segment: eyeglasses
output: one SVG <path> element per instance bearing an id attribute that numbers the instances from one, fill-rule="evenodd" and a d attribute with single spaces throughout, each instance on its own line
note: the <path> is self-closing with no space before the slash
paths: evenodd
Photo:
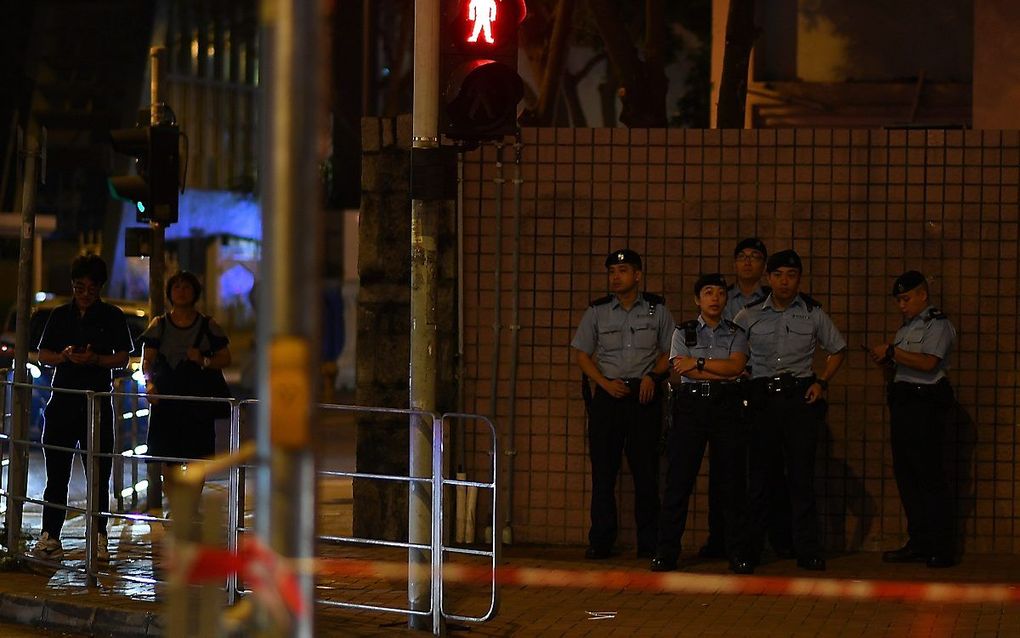
<path id="1" fill-rule="evenodd" d="M 101 286 L 98 286 L 94 284 L 90 284 L 88 285 L 80 283 L 76 283 L 72 282 L 72 289 L 75 294 L 91 294 L 89 295 L 97 294 L 100 290 Z"/>
<path id="2" fill-rule="evenodd" d="M 759 253 L 741 253 L 736 256 L 736 261 L 751 262 L 759 262 L 764 261 L 764 256 Z"/>

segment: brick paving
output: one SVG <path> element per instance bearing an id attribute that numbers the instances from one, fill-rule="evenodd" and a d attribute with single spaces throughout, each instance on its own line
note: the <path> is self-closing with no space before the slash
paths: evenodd
<path id="1" fill-rule="evenodd" d="M 501 607 L 495 619 L 483 624 L 450 623 L 450 635 L 503 636 L 996 636 L 1020 635 L 1020 604 L 981 603 L 964 604 L 847 600 L 761 595 L 679 594 L 631 590 L 622 587 L 586 588 L 505 585 L 500 589 Z M 152 586 L 104 577 L 96 589 L 88 589 L 80 571 L 6 572 L 0 580 L 0 617 L 9 621 L 92 635 L 160 635 L 160 609 Z M 878 553 L 860 553 L 830 557 L 828 570 L 820 578 L 938 581 L 957 583 L 1007 583 L 1020 574 L 1020 557 L 1012 555 L 969 555 L 954 569 L 932 571 L 922 565 L 889 566 L 882 563 Z M 647 561 L 625 555 L 606 561 L 583 561 L 581 547 L 516 546 L 507 548 L 502 562 L 507 566 L 579 571 L 626 570 L 645 573 Z M 395 635 L 422 635 L 406 628 L 405 614 L 354 611 L 321 605 L 317 607 L 316 635 L 372 638 Z M 406 597 L 406 583 L 338 576 L 319 581 L 320 598 L 377 605 L 404 606 Z M 153 572 L 143 544 L 149 537 L 141 523 L 114 528 L 112 573 L 145 577 Z M 484 584 L 448 585 L 446 610 L 476 616 L 487 609 L 488 592 Z M 399 550 L 324 548 L 324 554 L 390 561 L 404 557 Z M 785 560 L 764 564 L 756 574 L 762 576 L 814 577 Z M 680 567 L 684 573 L 727 574 L 724 562 L 687 559 Z M 74 523 L 70 522 L 66 543 L 68 554 L 65 567 L 82 567 L 82 542 L 73 538 Z"/>
<path id="2" fill-rule="evenodd" d="M 482 624 L 450 622 L 449 635 L 508 636 L 1001 636 L 1020 635 L 1020 604 L 982 603 L 960 604 L 721 594 L 682 594 L 639 590 L 618 584 L 601 588 L 502 585 L 499 612 L 493 620 Z M 66 555 L 62 570 L 7 571 L 0 578 L 0 619 L 85 635 L 146 636 L 162 633 L 161 604 L 152 585 L 118 578 L 153 576 L 151 544 L 158 543 L 162 526 L 117 521 L 111 528 L 111 575 L 100 577 L 100 587 L 88 589 L 83 572 L 82 518 L 69 519 L 64 536 Z M 955 569 L 931 570 L 922 565 L 884 565 L 876 552 L 830 555 L 828 572 L 817 574 L 798 570 L 792 561 L 772 561 L 759 568 L 755 576 L 888 580 L 963 583 L 1014 583 L 1020 588 L 1020 555 L 967 554 Z M 626 553 L 605 561 L 584 561 L 583 547 L 518 545 L 505 548 L 502 564 L 511 567 L 589 572 L 607 570 L 647 574 L 647 561 Z M 424 634 L 407 629 L 405 614 L 358 611 L 319 604 L 316 613 L 316 635 L 362 638 Z M 322 600 L 397 607 L 406 606 L 406 583 L 337 574 L 319 579 L 317 595 Z M 350 481 L 333 479 L 320 485 L 320 533 L 350 534 Z M 489 587 L 478 583 L 447 583 L 445 610 L 462 615 L 483 615 L 488 608 Z M 352 547 L 322 544 L 322 556 L 406 563 L 406 553 L 398 549 Z M 680 563 L 682 573 L 727 574 L 725 563 L 687 558 Z M 26 526 L 38 529 L 38 514 L 27 513 Z M 485 562 L 475 557 L 457 561 L 480 566 Z M 211 483 L 207 491 L 223 490 L 222 485 Z"/>

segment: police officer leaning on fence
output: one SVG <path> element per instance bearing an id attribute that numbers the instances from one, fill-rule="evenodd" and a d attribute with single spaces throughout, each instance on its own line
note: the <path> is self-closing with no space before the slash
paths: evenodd
<path id="1" fill-rule="evenodd" d="M 668 375 L 668 354 L 674 322 L 661 296 L 639 292 L 642 275 L 640 256 L 634 250 L 622 249 L 610 254 L 605 261 L 611 295 L 594 300 L 587 309 L 571 343 L 582 374 L 596 384 L 594 395 L 590 399 L 588 429 L 589 449 L 592 471 L 591 523 L 586 558 L 601 559 L 611 555 L 617 534 L 617 513 L 615 485 L 624 451 L 634 480 L 638 556 L 651 557 L 655 550 L 659 506 L 658 489 L 658 450 L 661 417 L 660 384 Z"/>
<path id="2" fill-rule="evenodd" d="M 744 372 L 747 360 L 747 342 L 744 330 L 731 321 L 721 318 L 726 301 L 726 280 L 717 273 L 699 276 L 694 287 L 695 299 L 701 313 L 697 319 L 685 322 L 674 331 L 670 356 L 674 384 L 673 423 L 667 442 L 668 469 L 660 519 L 658 546 L 651 567 L 652 571 L 669 571 L 675 569 L 688 512 L 688 502 L 696 481 L 707 444 L 711 442 L 711 465 L 718 483 L 719 499 L 714 506 L 722 508 L 730 569 L 737 573 L 752 573 L 755 565 L 749 560 L 746 544 L 746 472 L 747 430 L 744 415 L 744 397 L 738 380 Z"/>
<path id="3" fill-rule="evenodd" d="M 894 474 L 907 518 L 909 539 L 905 547 L 882 554 L 885 562 L 924 562 L 931 568 L 951 567 L 954 563 L 953 526 L 953 505 L 942 462 L 944 435 L 948 416 L 954 413 L 955 402 L 952 389 L 946 375 L 947 361 L 956 337 L 955 329 L 947 317 L 930 303 L 927 281 L 919 271 L 908 271 L 896 279 L 892 293 L 905 320 L 892 342 L 878 344 L 870 348 L 871 359 L 886 368 L 892 376 L 888 389 Z"/>
<path id="4" fill-rule="evenodd" d="M 818 303 L 799 292 L 802 264 L 799 256 L 794 250 L 785 250 L 771 256 L 766 264 L 772 292 L 764 301 L 751 304 L 737 315 L 735 322 L 746 330 L 750 349 L 752 380 L 748 399 L 752 414 L 750 465 L 750 512 L 754 551 L 760 551 L 770 500 L 768 476 L 774 471 L 773 464 L 784 462 L 792 514 L 793 542 L 799 567 L 811 570 L 825 570 L 819 535 L 814 490 L 814 476 L 816 448 L 826 409 L 824 392 L 845 358 L 846 341 Z M 816 375 L 812 370 L 813 359 L 818 346 L 829 353 L 822 372 Z"/>

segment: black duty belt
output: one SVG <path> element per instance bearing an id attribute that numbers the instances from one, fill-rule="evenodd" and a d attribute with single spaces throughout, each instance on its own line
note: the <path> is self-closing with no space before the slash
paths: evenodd
<path id="1" fill-rule="evenodd" d="M 783 374 L 770 377 L 755 378 L 752 382 L 759 391 L 763 390 L 770 394 L 787 394 L 806 390 L 815 380 L 815 376 L 805 377 L 797 377 L 791 374 Z"/>
<path id="2" fill-rule="evenodd" d="M 892 396 L 913 396 L 921 398 L 937 398 L 946 396 L 948 392 L 951 393 L 951 387 L 948 379 L 942 378 L 938 382 L 930 384 L 924 384 L 904 382 L 895 382 L 891 383 L 889 389 Z"/>
<path id="3" fill-rule="evenodd" d="M 716 400 L 729 397 L 739 397 L 742 392 L 740 384 L 735 382 L 709 381 L 695 381 L 697 382 L 683 383 L 674 388 L 674 396 L 678 398 L 687 398 L 699 400 Z"/>
<path id="4" fill-rule="evenodd" d="M 609 382 L 616 380 L 623 381 L 628 387 L 631 393 L 617 400 L 638 399 L 642 380 L 641 376 L 636 378 L 608 378 Z M 601 394 L 614 398 L 600 386 L 596 386 L 595 391 L 596 393 Z"/>

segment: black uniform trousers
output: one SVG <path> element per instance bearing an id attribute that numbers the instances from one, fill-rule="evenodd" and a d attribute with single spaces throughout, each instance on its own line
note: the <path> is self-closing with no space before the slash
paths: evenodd
<path id="1" fill-rule="evenodd" d="M 769 493 L 775 496 L 770 502 L 767 525 L 769 542 L 774 550 L 784 552 L 792 551 L 791 515 L 789 497 L 789 490 L 784 472 L 775 470 L 770 477 Z M 705 545 L 712 549 L 723 553 L 727 552 L 726 522 L 724 492 L 725 476 L 723 476 L 718 463 L 709 462 L 709 480 L 708 497 L 709 509 L 708 520 L 709 534 Z M 716 456 L 715 444 L 710 444 L 709 451 L 711 460 Z"/>
<path id="2" fill-rule="evenodd" d="M 718 494 L 717 511 L 722 516 L 726 553 L 730 558 L 746 556 L 747 466 L 748 427 L 744 416 L 743 395 L 738 385 L 696 383 L 683 385 L 674 392 L 673 424 L 667 439 L 667 453 L 668 465 L 660 518 L 657 556 L 674 560 L 681 552 L 681 539 L 685 530 L 690 496 L 693 491 L 707 445 L 711 445 L 710 472 L 715 472 Z"/>
<path id="3" fill-rule="evenodd" d="M 820 430 L 823 426 L 827 403 L 821 399 L 812 404 L 806 403 L 804 396 L 813 379 L 797 379 L 781 390 L 774 389 L 768 379 L 755 379 L 749 401 L 752 414 L 750 457 L 750 513 L 754 555 L 760 555 L 771 511 L 777 498 L 783 498 L 771 489 L 783 475 L 787 483 L 793 550 L 799 558 L 821 557 L 821 549 L 814 485 L 815 463 Z"/>
<path id="4" fill-rule="evenodd" d="M 87 422 L 87 405 L 86 396 L 54 393 L 45 409 L 42 440 L 44 444 L 70 448 L 80 447 L 83 452 L 88 449 Z M 44 454 L 47 476 L 44 501 L 60 505 L 67 505 L 68 489 L 74 457 L 80 454 L 87 477 L 89 470 L 84 454 L 44 448 Z M 113 419 L 111 398 L 97 399 L 100 408 L 100 452 L 111 453 L 113 448 Z M 96 508 L 105 511 L 109 510 L 112 457 L 99 457 L 99 485 Z M 46 505 L 43 510 L 42 531 L 48 532 L 51 538 L 58 539 L 67 514 L 66 510 Z M 98 529 L 100 533 L 106 533 L 106 517 L 98 517 Z"/>
<path id="5" fill-rule="evenodd" d="M 653 552 L 656 544 L 659 507 L 658 484 L 658 446 L 661 428 L 661 398 L 658 389 L 653 400 L 646 404 L 640 404 L 638 397 L 640 380 L 630 380 L 631 392 L 624 398 L 616 399 L 598 387 L 590 404 L 588 432 L 592 479 L 590 546 L 602 550 L 609 550 L 616 541 L 618 529 L 618 514 L 615 490 L 624 452 L 633 478 L 635 494 L 635 513 L 638 552 Z"/>
<path id="6" fill-rule="evenodd" d="M 907 519 L 910 548 L 917 552 L 930 555 L 949 556 L 954 555 L 953 503 L 943 466 L 943 444 L 947 423 L 955 408 L 953 392 L 948 380 L 944 379 L 935 384 L 922 385 L 900 382 L 890 384 L 888 394 L 891 422 L 891 444 L 894 474 Z"/>

